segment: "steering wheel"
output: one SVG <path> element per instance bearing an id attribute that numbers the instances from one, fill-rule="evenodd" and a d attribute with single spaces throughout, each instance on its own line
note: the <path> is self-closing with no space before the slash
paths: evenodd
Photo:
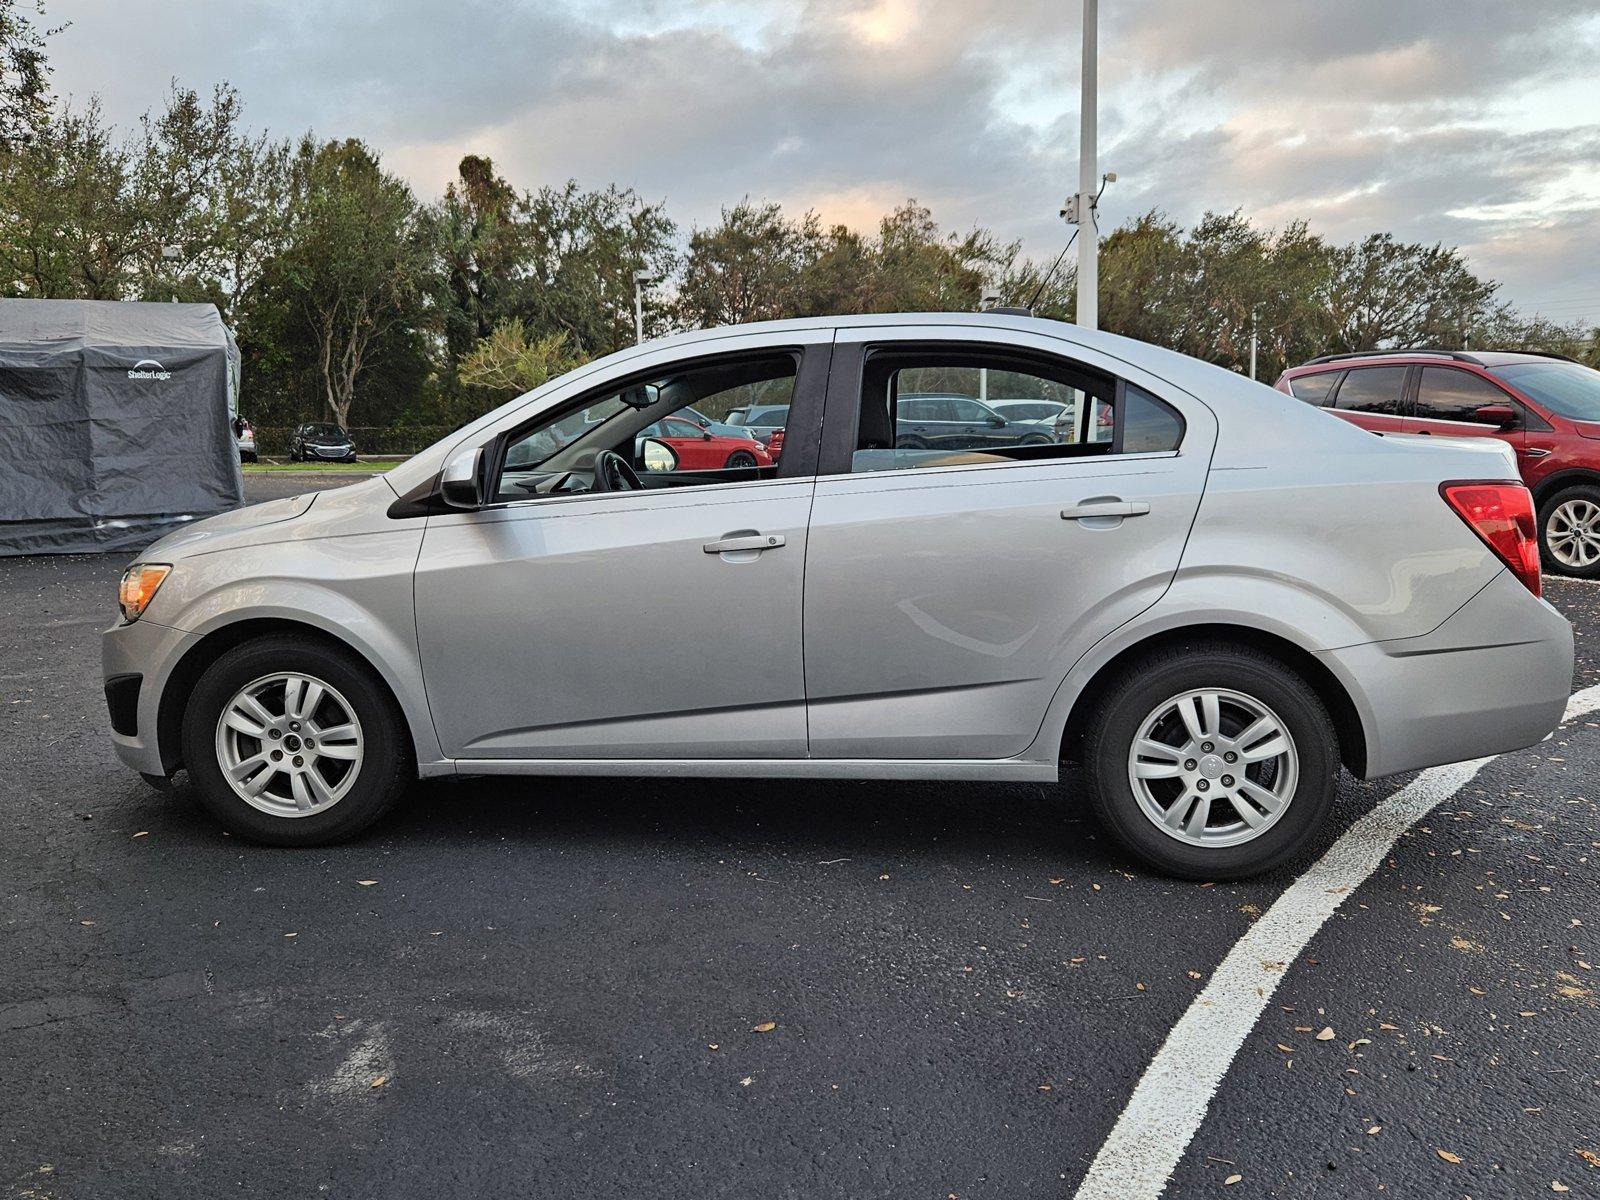
<path id="1" fill-rule="evenodd" d="M 641 490 L 642 486 L 640 479 L 626 459 L 614 450 L 604 450 L 596 455 L 593 468 L 594 478 L 593 489 L 598 492 L 615 492 Z"/>

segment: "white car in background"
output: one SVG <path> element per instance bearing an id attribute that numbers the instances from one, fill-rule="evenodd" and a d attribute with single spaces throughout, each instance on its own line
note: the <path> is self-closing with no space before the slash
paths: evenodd
<path id="1" fill-rule="evenodd" d="M 1061 414 L 1069 412 L 1069 406 L 1059 402 L 1041 399 L 1011 399 L 990 402 L 989 407 L 1009 421 L 1039 425 L 1053 431 Z"/>
<path id="2" fill-rule="evenodd" d="M 240 461 L 252 463 L 258 461 L 258 449 L 255 431 L 251 423 L 241 416 L 237 416 L 233 422 Z"/>

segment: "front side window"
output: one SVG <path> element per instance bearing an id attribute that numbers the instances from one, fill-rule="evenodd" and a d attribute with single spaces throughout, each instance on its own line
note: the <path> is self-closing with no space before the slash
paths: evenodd
<path id="1" fill-rule="evenodd" d="M 1180 414 L 1150 393 L 1091 368 L 1000 351 L 933 348 L 922 350 L 893 348 L 870 351 L 864 364 L 855 443 L 849 468 L 853 473 L 1033 461 L 1116 453 L 1171 452 L 1181 444 L 1184 428 Z M 1003 415 L 984 401 L 994 394 L 1038 403 L 1049 420 L 1025 421 Z"/>
<path id="2" fill-rule="evenodd" d="M 1337 409 L 1379 415 L 1401 416 L 1403 412 L 1403 395 L 1408 368 L 1403 366 L 1353 368 L 1346 375 L 1338 390 L 1335 403 Z"/>
<path id="3" fill-rule="evenodd" d="M 773 477 L 779 452 L 767 446 L 784 427 L 781 423 L 764 428 L 734 429 L 730 418 L 764 412 L 776 419 L 786 416 L 796 378 L 797 356 L 786 353 L 680 369 L 613 389 L 541 417 L 508 437 L 494 493 L 501 502 L 610 489 L 596 486 L 595 462 L 604 451 L 618 454 L 647 487 L 733 482 Z"/>
<path id="4" fill-rule="evenodd" d="M 1491 368 L 1491 373 L 1511 384 L 1537 403 L 1560 416 L 1573 420 L 1600 422 L 1600 372 L 1577 363 L 1551 361 L 1519 364 Z"/>
<path id="5" fill-rule="evenodd" d="M 1429 366 L 1421 369 L 1416 405 L 1416 416 L 1423 418 L 1472 422 L 1477 410 L 1490 405 L 1504 405 L 1511 402 L 1507 394 L 1490 382 L 1475 374 L 1458 368 Z"/>

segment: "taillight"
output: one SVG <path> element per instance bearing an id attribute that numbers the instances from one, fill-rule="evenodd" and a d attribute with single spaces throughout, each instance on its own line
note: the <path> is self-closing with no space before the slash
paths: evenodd
<path id="1" fill-rule="evenodd" d="M 1535 596 L 1541 596 L 1540 556 L 1535 513 L 1531 493 L 1523 484 L 1501 481 L 1457 481 L 1440 484 L 1440 494 L 1479 537 Z"/>

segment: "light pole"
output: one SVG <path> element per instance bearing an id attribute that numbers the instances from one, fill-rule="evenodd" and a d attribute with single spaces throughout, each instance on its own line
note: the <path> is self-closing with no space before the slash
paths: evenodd
<path id="1" fill-rule="evenodd" d="M 1077 324 L 1089 328 L 1096 328 L 1098 323 L 1098 233 L 1093 195 L 1098 181 L 1097 148 L 1097 26 L 1098 0 L 1084 0 L 1083 8 L 1079 186 L 1077 199 L 1079 234 L 1077 289 Z"/>
<path id="2" fill-rule="evenodd" d="M 643 301 L 644 289 L 656 280 L 656 276 L 652 272 L 641 269 L 633 271 L 634 293 L 634 305 L 636 344 L 642 343 L 644 339 L 643 314 Z"/>
<path id="3" fill-rule="evenodd" d="M 1251 316 L 1251 328 L 1249 377 L 1253 380 L 1257 380 L 1258 334 L 1258 322 L 1259 306 L 1253 306 Z"/>

